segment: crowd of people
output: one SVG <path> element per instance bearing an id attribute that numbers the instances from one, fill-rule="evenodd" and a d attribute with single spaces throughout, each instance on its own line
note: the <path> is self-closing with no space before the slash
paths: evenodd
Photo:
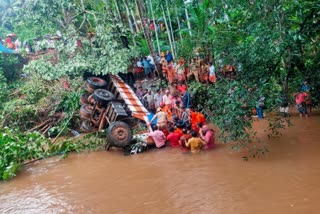
<path id="1" fill-rule="evenodd" d="M 148 126 L 151 126 L 153 131 L 149 133 L 147 141 L 149 146 L 152 145 L 157 148 L 162 148 L 169 144 L 172 147 L 180 147 L 184 150 L 190 149 L 191 152 L 199 152 L 201 148 L 209 149 L 214 147 L 214 131 L 207 126 L 205 116 L 200 112 L 195 110 L 192 106 L 192 96 L 189 91 L 185 80 L 179 78 L 179 82 L 173 81 L 166 87 L 160 87 L 154 90 L 152 87 L 144 88 L 140 81 L 137 81 L 135 85 L 137 97 L 141 100 L 150 113 Z M 151 65 L 150 72 L 153 76 L 154 69 Z"/>
<path id="2" fill-rule="evenodd" d="M 193 79 L 197 82 L 201 82 L 207 84 L 213 84 L 217 81 L 214 63 L 209 61 L 208 59 L 201 59 L 198 55 L 190 60 L 190 63 L 187 63 L 181 56 L 175 63 L 172 55 L 170 51 L 165 52 L 167 53 L 161 52 L 163 53 L 155 55 L 155 59 L 150 55 L 146 57 L 142 57 L 137 60 L 136 64 L 132 70 L 137 74 L 145 73 L 143 74 L 149 79 L 156 78 L 157 69 L 160 70 L 163 76 L 168 82 L 170 84 L 174 82 L 180 82 L 182 81 L 187 82 Z M 226 68 L 225 72 L 229 72 Z M 161 66 L 156 67 L 157 64 Z"/>
<path id="3" fill-rule="evenodd" d="M 38 37 L 30 41 L 20 41 L 16 34 L 12 33 L 7 35 L 5 40 L 3 40 L 0 36 L 0 43 L 4 45 L 8 48 L 15 51 L 17 53 L 24 51 L 28 54 L 33 53 L 37 54 L 44 49 L 54 49 L 55 47 L 55 41 L 60 39 L 61 37 L 61 32 L 57 30 L 57 35 L 46 35 L 42 38 Z"/>
<path id="4" fill-rule="evenodd" d="M 188 82 L 192 79 L 197 82 L 201 82 L 207 84 L 216 84 L 215 68 L 212 62 L 196 57 L 191 59 L 189 64 L 181 58 L 175 64 L 171 53 L 168 50 L 166 54 L 156 55 L 155 59 L 150 55 L 137 60 L 136 66 L 144 73 L 147 80 L 154 80 L 157 76 L 157 64 L 160 64 L 163 75 L 167 80 L 168 84 L 168 88 L 162 88 L 154 89 L 151 87 L 143 88 L 142 85 L 136 84 L 136 94 L 152 115 L 149 120 L 148 125 L 152 126 L 153 131 L 149 133 L 148 144 L 152 144 L 157 148 L 162 148 L 167 145 L 174 147 L 180 147 L 184 149 L 190 148 L 191 152 L 199 152 L 201 147 L 208 149 L 214 147 L 214 131 L 208 128 L 204 115 L 192 108 L 192 96 L 188 89 Z M 299 92 L 294 94 L 297 110 L 301 116 L 308 116 L 311 111 L 310 87 L 306 81 Z M 257 103 L 253 113 L 260 119 L 264 118 L 263 110 L 265 106 L 266 97 L 261 96 L 257 99 Z M 289 116 L 289 102 L 287 96 L 281 96 L 280 113 L 284 116 Z M 234 67 L 227 67 L 226 65 L 225 69 L 234 72 Z"/>

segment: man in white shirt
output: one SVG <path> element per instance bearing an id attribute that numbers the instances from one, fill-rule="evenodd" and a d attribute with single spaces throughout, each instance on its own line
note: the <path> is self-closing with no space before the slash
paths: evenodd
<path id="1" fill-rule="evenodd" d="M 142 63 L 140 59 L 138 59 L 137 63 L 137 67 L 142 68 L 143 68 L 143 67 Z"/>
<path id="2" fill-rule="evenodd" d="M 154 72 L 155 68 L 155 63 L 153 58 L 151 54 L 150 53 L 147 57 L 147 61 L 149 62 L 151 68 L 152 74 Z"/>
<path id="3" fill-rule="evenodd" d="M 160 89 L 158 89 L 156 93 L 154 95 L 154 101 L 155 109 L 157 109 L 160 105 L 160 104 L 162 101 L 163 97 L 160 92 Z"/>
<path id="4" fill-rule="evenodd" d="M 211 83 L 215 83 L 216 81 L 215 68 L 212 62 L 210 62 L 209 75 L 209 80 Z"/>
<path id="5" fill-rule="evenodd" d="M 166 90 L 165 95 L 163 97 L 163 101 L 166 106 L 168 106 L 169 109 L 171 109 L 172 105 L 172 97 L 169 91 L 170 90 Z"/>
<path id="6" fill-rule="evenodd" d="M 151 54 L 150 53 L 147 57 L 147 59 L 151 65 L 155 65 L 155 63 L 153 58 Z"/>

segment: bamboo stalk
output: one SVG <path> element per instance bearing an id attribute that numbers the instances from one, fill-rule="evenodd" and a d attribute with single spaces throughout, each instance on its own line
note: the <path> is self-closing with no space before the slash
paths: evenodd
<path id="1" fill-rule="evenodd" d="M 171 38 L 168 26 L 167 21 L 165 14 L 165 12 L 162 5 L 161 6 L 162 12 L 164 17 L 165 25 L 166 27 L 169 40 L 169 42 L 172 54 L 173 54 L 173 58 L 175 58 L 175 56 L 173 50 Z"/>
<path id="2" fill-rule="evenodd" d="M 127 0 L 123 0 L 123 2 L 125 6 L 127 15 L 128 21 L 132 35 L 132 37 L 133 43 L 135 47 L 137 46 L 136 43 L 135 38 L 135 34 L 133 26 L 132 26 L 133 24 L 130 18 L 130 13 L 128 5 L 129 4 L 125 1 Z"/>
<path id="3" fill-rule="evenodd" d="M 185 8 L 185 13 L 187 21 L 187 24 L 189 31 L 190 36 L 192 36 L 191 28 L 191 24 L 190 24 L 188 12 L 187 8 Z"/>
<path id="4" fill-rule="evenodd" d="M 173 48 L 173 55 L 176 56 L 176 52 L 175 39 L 174 37 L 172 25 L 170 13 L 169 9 L 168 0 L 166 0 L 167 10 L 168 17 L 169 21 L 170 32 L 172 40 Z"/>
<path id="5" fill-rule="evenodd" d="M 137 23 L 136 19 L 133 12 L 132 8 L 130 8 L 130 12 L 132 17 L 135 24 L 136 32 L 139 33 L 140 32 L 139 27 Z"/>
<path id="6" fill-rule="evenodd" d="M 153 50 L 153 46 L 151 44 L 149 35 L 145 25 L 142 16 L 141 6 L 139 0 L 135 0 L 137 10 L 141 23 L 144 35 L 145 38 L 150 52 L 151 53 L 155 52 Z"/>
<path id="7" fill-rule="evenodd" d="M 177 9 L 175 6 L 175 11 L 178 25 L 180 40 L 182 41 L 183 40 L 181 32 L 181 28 L 180 21 L 178 15 Z"/>
<path id="8" fill-rule="evenodd" d="M 120 22 L 121 20 L 122 22 L 122 19 L 119 7 L 117 0 L 114 0 L 115 6 L 116 6 L 117 14 Z"/>
<path id="9" fill-rule="evenodd" d="M 155 26 L 155 32 L 157 44 L 158 52 L 159 53 L 161 52 L 160 47 L 158 36 L 158 34 L 155 20 L 153 8 L 152 4 L 152 0 L 149 0 L 151 11 L 153 22 Z"/>

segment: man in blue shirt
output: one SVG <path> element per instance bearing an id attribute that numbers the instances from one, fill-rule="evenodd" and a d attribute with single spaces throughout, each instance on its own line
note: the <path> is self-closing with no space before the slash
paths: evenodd
<path id="1" fill-rule="evenodd" d="M 310 86 L 309 86 L 307 81 L 305 79 L 304 83 L 301 88 L 302 90 L 302 92 L 309 92 L 310 90 Z"/>
<path id="2" fill-rule="evenodd" d="M 150 62 L 148 62 L 146 57 L 144 57 L 142 61 L 142 64 L 144 68 L 145 75 L 150 79 L 151 77 L 151 67 L 149 63 Z"/>
<path id="3" fill-rule="evenodd" d="M 191 96 L 189 92 L 187 91 L 186 91 L 183 96 L 182 98 L 183 106 L 183 107 L 188 108 L 190 108 L 191 102 Z"/>
<path id="4" fill-rule="evenodd" d="M 173 61 L 173 57 L 170 51 L 168 50 L 166 55 L 166 59 L 168 64 Z"/>

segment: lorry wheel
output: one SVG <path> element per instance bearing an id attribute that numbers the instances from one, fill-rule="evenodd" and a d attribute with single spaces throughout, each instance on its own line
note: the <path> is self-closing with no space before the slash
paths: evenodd
<path id="1" fill-rule="evenodd" d="M 86 91 L 90 94 L 92 94 L 93 93 L 95 89 L 90 87 L 91 86 L 87 83 L 85 83 L 85 87 L 84 87 Z"/>
<path id="2" fill-rule="evenodd" d="M 110 101 L 114 100 L 114 96 L 110 91 L 103 89 L 96 89 L 93 94 L 93 98 L 98 102 L 100 102 L 102 106 L 106 106 Z"/>
<path id="3" fill-rule="evenodd" d="M 88 97 L 89 97 L 89 93 L 84 93 L 80 95 L 80 104 L 81 106 L 87 104 L 89 104 Z"/>
<path id="4" fill-rule="evenodd" d="M 98 89 L 103 88 L 107 85 L 107 83 L 104 79 L 96 77 L 89 77 L 87 80 L 87 84 L 88 84 L 90 88 L 94 89 Z"/>
<path id="5" fill-rule="evenodd" d="M 132 133 L 130 127 L 125 123 L 120 121 L 116 121 L 116 122 L 111 123 L 109 127 L 107 129 L 107 140 L 110 144 L 112 146 L 119 147 L 123 148 L 124 147 L 130 143 L 132 139 Z"/>
<path id="6" fill-rule="evenodd" d="M 86 105 L 82 105 L 80 109 L 80 117 L 83 118 L 90 118 L 93 114 L 93 107 L 90 105 L 84 104 Z"/>
<path id="7" fill-rule="evenodd" d="M 92 132 L 94 129 L 93 125 L 90 120 L 87 120 L 87 119 L 83 121 L 81 125 L 81 128 L 84 130 L 82 131 L 88 132 Z"/>

